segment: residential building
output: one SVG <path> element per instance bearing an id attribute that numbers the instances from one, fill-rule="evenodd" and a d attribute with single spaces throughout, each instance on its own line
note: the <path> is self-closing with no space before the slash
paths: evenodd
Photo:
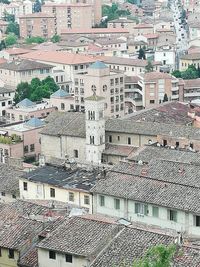
<path id="1" fill-rule="evenodd" d="M 104 54 L 106 54 L 108 56 L 122 56 L 127 53 L 127 42 L 126 38 L 120 37 L 122 38 L 110 38 L 106 37 L 108 38 L 96 38 L 94 42 L 94 44 L 98 46 L 103 50 L 105 51 Z"/>
<path id="2" fill-rule="evenodd" d="M 109 66 L 112 71 L 118 70 L 116 71 L 123 71 L 125 75 L 129 76 L 133 76 L 138 75 L 142 73 L 145 73 L 145 67 L 147 66 L 148 62 L 147 60 L 139 59 L 128 58 L 122 57 L 103 57 L 99 59 Z M 162 64 L 163 63 L 159 62 L 154 61 L 152 62 L 154 71 L 159 71 Z"/>
<path id="3" fill-rule="evenodd" d="M 193 65 L 198 68 L 199 66 L 200 68 L 200 53 L 193 53 L 191 54 L 187 54 L 180 57 L 179 65 L 180 67 L 179 66 L 180 71 L 183 71 L 187 69 L 189 65 Z"/>
<path id="4" fill-rule="evenodd" d="M 62 51 L 33 51 L 33 52 L 23 55 L 22 58 L 36 61 L 42 63 L 48 64 L 52 64 L 54 66 L 55 74 L 54 74 L 56 83 L 56 73 L 59 69 L 59 72 L 64 71 L 65 76 L 63 81 L 67 81 L 69 85 L 69 91 L 71 94 L 74 90 L 74 75 L 78 73 L 86 73 L 87 71 L 88 66 L 92 63 L 96 61 L 92 56 L 87 56 L 82 54 L 78 54 L 70 53 Z M 58 80 L 59 82 L 59 77 Z"/>
<path id="5" fill-rule="evenodd" d="M 154 26 L 150 24 L 136 24 L 138 25 L 134 26 L 133 31 L 133 35 L 138 36 L 138 35 L 149 34 L 153 34 L 154 32 Z"/>
<path id="6" fill-rule="evenodd" d="M 179 80 L 169 74 L 165 73 L 157 72 L 150 72 L 143 75 L 130 77 L 125 77 L 125 90 L 126 112 L 128 113 L 145 108 L 156 106 L 163 102 L 165 93 L 169 100 L 173 99 L 172 94 L 179 89 L 178 84 L 179 84 Z"/>
<path id="7" fill-rule="evenodd" d="M 13 47 L 14 48 L 5 49 L 0 51 L 0 58 L 3 58 L 7 60 L 8 61 L 10 61 L 18 59 L 20 55 L 26 54 L 27 53 L 31 51 L 31 50 L 21 48 Z"/>
<path id="8" fill-rule="evenodd" d="M 162 62 L 163 66 L 162 65 L 161 70 L 164 70 L 168 72 L 172 72 L 176 67 L 176 46 L 172 45 L 168 45 L 170 44 L 168 43 L 164 42 L 166 43 L 158 43 L 156 48 L 155 51 L 154 55 L 155 61 L 157 61 Z"/>
<path id="9" fill-rule="evenodd" d="M 54 20 L 55 33 L 60 35 L 63 29 L 64 30 L 70 29 L 74 30 L 91 28 L 94 23 L 94 16 L 92 19 L 92 7 L 91 5 L 79 3 L 75 4 L 60 4 L 52 3 L 50 4 L 46 3 L 46 4 L 42 6 L 42 12 L 47 15 L 48 15 L 52 17 L 53 14 Z M 84 15 L 87 14 L 87 16 Z"/>
<path id="10" fill-rule="evenodd" d="M 3 118 L 5 115 L 6 109 L 12 106 L 13 102 L 13 100 L 15 93 L 15 88 L 3 86 L 1 87 L 0 88 L 0 115 L 2 122 L 3 120 L 2 116 Z"/>
<path id="11" fill-rule="evenodd" d="M 1 174 L 0 179 L 1 180 L 0 187 L 0 203 L 7 203 L 11 202 L 16 201 L 16 198 L 19 198 L 19 177 L 21 177 L 23 173 L 20 169 L 4 163 L 2 163 L 2 149 L 0 149 L 0 159 L 1 157 L 0 170 Z"/>
<path id="12" fill-rule="evenodd" d="M 79 167 L 74 163 L 66 163 L 65 161 L 64 165 L 56 166 L 50 165 L 41 167 L 31 172 L 25 174 L 20 178 L 19 182 L 20 198 L 25 199 L 49 200 L 54 201 L 59 201 L 73 205 L 75 207 L 84 208 L 92 214 L 92 195 L 89 191 L 94 185 L 98 179 L 98 175 L 101 175 L 101 171 L 96 168 L 87 171 L 87 168 L 83 168 Z"/>
<path id="13" fill-rule="evenodd" d="M 70 35 L 74 35 L 75 33 L 77 36 L 92 37 L 90 36 L 101 37 L 119 37 L 123 36 L 125 37 L 129 35 L 129 31 L 126 29 L 119 29 L 113 28 L 115 29 L 105 28 L 86 28 L 88 29 L 84 29 L 72 30 L 69 29 L 65 30 L 63 29 L 61 33 L 61 36 L 62 40 L 66 40 L 68 39 Z"/>
<path id="14" fill-rule="evenodd" d="M 50 38 L 54 35 L 56 34 L 55 24 L 54 20 L 54 16 L 53 14 L 39 13 L 32 13 L 34 14 L 30 14 L 22 16 L 19 17 L 20 37 L 25 38 L 40 36 L 44 38 Z"/>
<path id="15" fill-rule="evenodd" d="M 88 70 L 87 74 L 79 74 L 75 75 L 75 88 L 74 92 L 75 100 L 75 109 L 79 111 L 84 110 L 84 98 L 88 97 L 95 91 L 96 94 L 101 97 L 101 96 L 105 97 L 105 116 L 110 117 L 123 117 L 124 113 L 124 77 L 123 73 L 111 71 L 108 66 L 98 60 L 97 62 L 91 64 Z"/>
<path id="16" fill-rule="evenodd" d="M 40 63 L 35 61 L 29 60 L 23 60 L 19 59 L 21 60 L 16 60 L 5 62 L 7 63 L 0 64 L 0 72 L 2 81 L 4 82 L 6 86 L 11 86 L 15 88 L 16 88 L 19 83 L 24 82 L 28 82 L 30 83 L 33 78 L 45 79 L 46 77 L 51 76 L 52 72 L 53 66 L 49 64 Z"/>
<path id="17" fill-rule="evenodd" d="M 130 34 L 133 33 L 133 29 L 136 25 L 136 21 L 121 17 L 118 19 L 117 19 L 109 21 L 107 27 L 110 29 L 116 28 L 117 29 L 126 29 L 128 30 Z"/>
<path id="18" fill-rule="evenodd" d="M 179 85 L 178 90 L 172 92 L 173 99 L 174 98 L 176 98 L 180 101 L 188 102 L 199 99 L 200 93 L 200 79 L 196 79 L 184 80 L 180 79 L 179 81 Z"/>
<path id="19" fill-rule="evenodd" d="M 198 220 L 199 216 L 199 211 L 195 208 L 193 204 L 198 202 L 199 189 L 194 172 L 198 172 L 199 166 L 189 164 L 177 163 L 169 161 L 156 160 L 151 160 L 149 165 L 122 163 L 112 169 L 105 179 L 99 180 L 91 190 L 94 197 L 94 213 L 102 214 L 126 219 L 138 223 L 144 223 L 148 225 L 155 225 L 162 228 L 172 229 L 176 231 L 184 232 L 192 236 L 199 236 L 200 232 Z"/>
<path id="20" fill-rule="evenodd" d="M 74 109 L 74 96 L 71 95 L 62 89 L 59 89 L 59 90 L 52 94 L 50 97 L 49 105 L 55 107 L 56 107 L 57 110 L 62 112 L 69 111 L 73 111 Z"/>
<path id="21" fill-rule="evenodd" d="M 43 128 L 45 123 L 39 119 L 37 118 L 32 118 L 26 122 L 18 123 L 13 123 L 9 125 L 6 125 L 0 128 L 1 139 L 0 141 L 1 157 L 1 162 L 6 160 L 8 160 L 8 158 L 29 158 L 38 159 L 39 156 L 41 151 L 40 137 L 39 134 L 42 129 Z"/>
<path id="22" fill-rule="evenodd" d="M 50 106 L 48 102 L 35 103 L 26 98 L 20 102 L 14 107 L 11 107 L 6 109 L 6 118 L 8 122 L 13 123 L 11 122 L 25 121 L 32 118 L 43 118 L 49 115 L 50 113 L 55 111 L 55 107 Z"/>

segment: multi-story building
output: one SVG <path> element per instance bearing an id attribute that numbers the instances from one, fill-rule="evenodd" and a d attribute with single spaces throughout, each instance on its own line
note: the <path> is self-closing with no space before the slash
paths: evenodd
<path id="1" fill-rule="evenodd" d="M 74 96 L 70 95 L 66 90 L 60 89 L 54 93 L 50 96 L 50 98 L 49 102 L 50 106 L 56 107 L 57 110 L 62 112 L 69 111 L 73 111 L 74 109 Z"/>
<path id="2" fill-rule="evenodd" d="M 13 123 L 11 122 L 25 121 L 32 118 L 43 118 L 47 116 L 52 112 L 55 111 L 55 107 L 50 106 L 49 103 L 44 101 L 40 103 L 35 103 L 26 98 L 20 102 L 14 107 L 7 108 L 5 116 L 8 122 Z"/>
<path id="3" fill-rule="evenodd" d="M 136 21 L 125 18 L 120 18 L 118 19 L 112 20 L 108 22 L 108 28 L 113 29 L 113 28 L 120 29 L 126 29 L 131 33 L 129 34 L 133 33 L 133 29 L 136 25 Z"/>
<path id="4" fill-rule="evenodd" d="M 6 109 L 12 106 L 13 102 L 13 100 L 15 93 L 15 88 L 3 86 L 1 87 L 0 88 L 0 116 L 2 120 L 3 121 L 4 121 L 3 117 L 4 117 L 6 113 Z"/>
<path id="5" fill-rule="evenodd" d="M 47 77 L 52 75 L 52 71 L 53 67 L 52 65 L 29 60 L 19 60 L 9 61 L 0 65 L 0 69 L 1 79 L 5 84 L 7 86 L 11 86 L 16 88 L 19 83 L 24 82 L 30 82 L 34 78 L 44 79 Z"/>
<path id="6" fill-rule="evenodd" d="M 77 3 L 79 4 L 58 4 L 52 3 L 54 4 L 46 4 L 42 6 L 42 12 L 48 16 L 54 17 L 54 25 L 56 34 L 60 34 L 62 30 L 73 29 L 84 29 L 91 28 L 92 26 L 92 9 L 91 5 Z"/>
<path id="7" fill-rule="evenodd" d="M 0 162 L 6 162 L 10 158 L 33 158 L 37 159 L 41 151 L 40 138 L 39 133 L 44 126 L 44 122 L 37 118 L 33 118 L 26 122 L 22 122 L 14 123 L 1 127 L 0 134 L 1 135 L 0 140 L 0 149 L 1 153 Z"/>
<path id="8" fill-rule="evenodd" d="M 110 71 L 109 67 L 103 63 L 98 61 L 89 66 L 87 74 L 79 74 L 75 76 L 75 86 L 74 90 L 75 102 L 75 109 L 80 111 L 84 109 L 84 98 L 88 97 L 95 92 L 99 96 L 105 97 L 105 116 L 110 117 L 123 117 L 124 113 L 124 77 L 123 73 L 118 72 Z"/>
<path id="9" fill-rule="evenodd" d="M 190 53 L 192 54 L 187 54 L 180 57 L 179 67 L 180 71 L 183 71 L 187 69 L 189 65 L 193 65 L 197 68 L 200 67 L 200 53 Z"/>
<path id="10" fill-rule="evenodd" d="M 53 14 L 52 13 L 48 14 L 44 13 L 32 13 L 34 14 L 30 14 L 22 16 L 19 17 L 20 35 L 20 37 L 24 38 L 40 36 L 40 37 L 49 38 L 56 34 L 55 19 Z"/>

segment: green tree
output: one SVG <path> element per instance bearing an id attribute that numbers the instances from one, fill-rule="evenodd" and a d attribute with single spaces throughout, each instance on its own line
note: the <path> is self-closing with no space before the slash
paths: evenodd
<path id="1" fill-rule="evenodd" d="M 181 78 L 181 71 L 177 70 L 176 70 L 172 72 L 173 73 L 171 74 L 177 78 Z"/>
<path id="2" fill-rule="evenodd" d="M 26 42 L 27 44 L 38 43 L 38 44 L 43 43 L 47 40 L 46 39 L 42 37 L 36 36 L 37 37 L 32 37 L 26 38 Z"/>
<path id="3" fill-rule="evenodd" d="M 14 22 L 15 20 L 15 16 L 11 14 L 9 14 L 6 10 L 4 13 L 4 20 L 8 22 Z"/>
<path id="4" fill-rule="evenodd" d="M 130 15 L 130 12 L 126 10 L 123 10 L 119 8 L 118 4 L 114 3 L 112 3 L 112 6 L 103 5 L 102 10 L 102 15 L 103 17 L 107 17 L 106 21 L 107 20 L 108 21 L 112 20 L 117 19 L 121 16 L 126 16 Z"/>
<path id="5" fill-rule="evenodd" d="M 163 102 L 168 102 L 168 97 L 166 93 L 164 95 Z"/>
<path id="6" fill-rule="evenodd" d="M 158 245 L 149 249 L 146 253 L 144 257 L 140 260 L 134 262 L 133 267 L 170 267 L 171 265 L 176 252 L 176 246 L 174 245 L 166 246 L 162 245 Z"/>
<path id="7" fill-rule="evenodd" d="M 10 4 L 10 1 L 6 0 L 0 0 L 0 3 L 6 4 Z"/>
<path id="8" fill-rule="evenodd" d="M 32 79 L 30 84 L 26 83 L 23 82 L 18 85 L 17 88 L 14 100 L 15 102 L 16 104 L 25 98 L 27 98 L 33 101 L 39 101 L 43 99 L 44 98 L 49 98 L 51 94 L 59 89 L 59 86 L 57 85 L 52 77 L 48 76 L 43 80 L 37 79 L 39 78 L 34 78 Z"/>
<path id="9" fill-rule="evenodd" d="M 145 65 L 145 70 L 147 73 L 152 72 L 153 72 L 153 66 L 151 61 L 149 59 L 146 66 Z"/>
<path id="10" fill-rule="evenodd" d="M 198 70 L 192 65 L 191 65 L 187 67 L 189 68 L 181 73 L 181 77 L 184 79 L 195 79 L 199 77 L 198 74 Z"/>
<path id="11" fill-rule="evenodd" d="M 42 7 L 41 1 L 37 0 L 36 0 L 33 6 L 33 9 L 34 13 L 41 12 L 41 5 Z"/>
<path id="12" fill-rule="evenodd" d="M 11 22 L 13 21 L 9 22 L 9 23 L 6 30 L 6 34 L 13 33 L 17 36 L 19 37 L 19 24 L 15 22 Z"/>
<path id="13" fill-rule="evenodd" d="M 61 37 L 60 36 L 55 34 L 51 39 L 52 42 L 55 43 L 60 42 Z"/>
<path id="14" fill-rule="evenodd" d="M 11 33 L 7 35 L 5 39 L 5 43 L 6 47 L 9 46 L 11 46 L 17 43 L 17 36 L 15 34 Z"/>
<path id="15" fill-rule="evenodd" d="M 31 90 L 31 86 L 26 82 L 20 82 L 22 83 L 18 84 L 15 95 L 14 100 L 15 103 L 17 103 L 26 98 L 29 98 L 30 96 Z"/>
<path id="16" fill-rule="evenodd" d="M 140 48 L 139 51 L 138 59 L 146 59 L 145 50 L 142 48 Z"/>

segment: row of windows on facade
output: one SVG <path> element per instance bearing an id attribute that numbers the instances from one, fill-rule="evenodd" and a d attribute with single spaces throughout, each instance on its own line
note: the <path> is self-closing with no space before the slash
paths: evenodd
<path id="1" fill-rule="evenodd" d="M 29 119 L 29 116 L 27 115 L 23 117 L 23 115 L 19 115 L 19 117 L 18 117 L 20 121 L 27 120 Z M 15 120 L 15 115 L 14 114 L 6 113 L 6 117 L 9 119 L 12 118 L 10 119 Z M 42 117 L 50 115 L 49 114 L 49 112 L 45 112 L 47 113 L 41 113 L 40 116 L 37 117 Z M 34 118 L 34 115 L 31 115 L 30 118 Z"/>
<path id="2" fill-rule="evenodd" d="M 4 107 L 2 106 L 6 106 L 6 102 L 2 102 L 1 106 Z M 10 99 L 8 102 L 8 105 L 11 105 L 12 103 L 12 101 Z"/>
<path id="3" fill-rule="evenodd" d="M 24 147 L 24 153 L 34 152 L 35 150 L 35 144 L 30 144 L 30 146 L 26 145 Z M 29 149 L 29 147 L 30 147 L 30 148 Z"/>
<path id="4" fill-rule="evenodd" d="M 94 136 L 90 136 L 90 144 L 95 144 L 95 137 Z M 104 139 L 103 136 L 100 136 L 99 142 L 101 143 L 99 144 L 103 144 L 104 143 Z"/>
<path id="5" fill-rule="evenodd" d="M 88 111 L 88 120 L 95 120 L 96 119 L 95 115 L 95 111 Z M 98 116 L 99 119 L 103 118 L 103 111 L 99 111 Z"/>
<path id="6" fill-rule="evenodd" d="M 122 86 L 119 90 L 118 86 L 117 88 L 113 89 L 114 88 L 110 89 L 110 93 L 112 96 L 115 92 L 115 94 L 123 93 L 124 90 Z M 79 88 L 77 87 L 75 87 L 75 92 L 74 90 L 75 95 L 79 95 Z M 80 88 L 80 94 L 83 95 L 84 95 L 84 88 Z M 103 87 L 103 92 L 106 92 L 107 91 L 107 87 L 105 84 Z M 96 89 L 91 89 L 94 91 L 96 91 Z"/>
<path id="7" fill-rule="evenodd" d="M 8 258 L 13 259 L 14 259 L 14 250 L 12 249 L 8 249 Z M 0 257 L 2 257 L 2 251 L 0 247 Z"/>
<path id="8" fill-rule="evenodd" d="M 120 82 L 122 84 L 124 80 L 123 77 L 119 77 L 121 78 L 110 79 L 110 86 L 119 85 Z M 79 85 L 79 84 L 83 86 L 84 84 L 84 80 L 82 79 L 75 78 L 75 85 Z M 92 90 L 97 89 L 96 85 L 92 85 L 91 88 Z M 107 85 L 103 85 L 103 91 L 106 91 L 107 89 Z"/>
<path id="9" fill-rule="evenodd" d="M 119 102 L 119 99 L 122 103 L 124 99 L 124 96 L 122 95 L 121 94 L 119 98 L 119 96 L 115 96 L 115 99 L 114 97 L 110 97 L 110 100 L 111 104 L 115 102 L 117 102 L 115 103 Z"/>
<path id="10" fill-rule="evenodd" d="M 118 103 L 115 107 L 113 106 L 111 106 L 111 113 L 114 113 L 114 111 L 118 112 L 119 110 L 123 111 L 124 109 L 124 104 L 122 103 L 119 107 Z"/>
<path id="11" fill-rule="evenodd" d="M 131 137 L 128 137 L 127 140 L 127 144 L 131 145 L 132 144 L 132 140 Z M 111 143 L 113 142 L 113 139 L 112 135 L 109 135 L 108 138 L 108 142 Z M 117 136 L 117 141 L 120 141 L 120 136 Z"/>
<path id="12" fill-rule="evenodd" d="M 75 194 L 73 192 L 69 192 L 68 195 L 68 199 L 70 202 L 74 202 L 75 200 Z M 88 195 L 84 195 L 84 203 L 85 205 L 89 205 L 90 203 L 90 196 Z M 50 197 L 55 198 L 56 196 L 56 192 L 55 188 L 50 188 Z M 28 191 L 28 184 L 27 182 L 23 182 L 23 189 L 24 191 Z"/>
<path id="13" fill-rule="evenodd" d="M 135 71 L 135 68 L 133 67 L 131 68 L 127 67 L 123 67 L 124 72 L 125 71 L 129 71 L 131 69 L 133 71 Z M 114 66 L 116 65 L 111 66 L 110 64 L 110 70 L 113 66 L 113 69 L 115 69 L 119 70 L 121 68 L 118 66 Z M 140 73 L 144 71 L 141 67 L 139 70 Z M 156 69 L 157 71 L 157 68 Z"/>
<path id="14" fill-rule="evenodd" d="M 65 261 L 69 263 L 73 263 L 73 258 L 71 254 L 65 254 Z M 55 251 L 51 251 L 50 249 L 49 254 L 49 259 L 57 260 L 56 259 L 56 252 Z"/>
<path id="15" fill-rule="evenodd" d="M 135 203 L 135 214 L 141 215 L 144 216 L 148 216 L 149 214 L 149 209 L 148 204 L 139 203 Z M 167 219 L 171 221 L 177 222 L 178 214 L 177 210 L 167 209 Z M 159 218 L 159 207 L 155 206 L 152 206 L 152 216 L 156 218 Z M 194 220 L 194 226 L 200 227 L 200 216 L 194 215 L 193 222 Z M 99 204 L 101 207 L 105 207 L 106 205 L 105 200 L 105 196 L 99 196 Z M 120 210 L 120 199 L 115 198 L 114 201 L 114 209 L 119 210 Z"/>
<path id="16" fill-rule="evenodd" d="M 1 196 L 6 197 L 6 193 L 5 192 L 1 192 Z M 12 198 L 16 199 L 16 194 L 15 196 L 13 193 Z"/>
<path id="17" fill-rule="evenodd" d="M 61 110 L 65 110 L 65 103 L 61 103 Z M 70 110 L 73 110 L 74 109 L 74 105 L 72 104 L 70 104 Z"/>

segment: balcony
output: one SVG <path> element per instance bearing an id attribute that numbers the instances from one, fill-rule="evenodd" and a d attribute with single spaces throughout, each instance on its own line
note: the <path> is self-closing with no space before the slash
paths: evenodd
<path id="1" fill-rule="evenodd" d="M 129 102 L 135 106 L 135 107 L 139 106 L 143 106 L 143 103 L 141 98 L 131 99 L 133 98 L 125 98 L 125 102 Z"/>

